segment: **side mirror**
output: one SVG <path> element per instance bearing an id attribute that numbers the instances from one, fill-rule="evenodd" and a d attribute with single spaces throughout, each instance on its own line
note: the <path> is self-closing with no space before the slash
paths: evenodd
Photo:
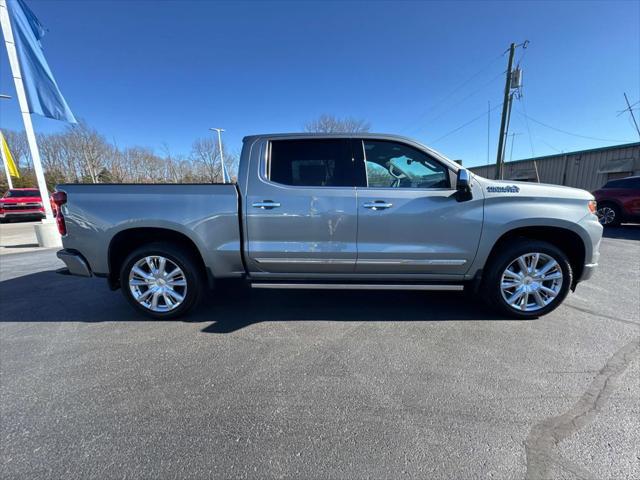
<path id="1" fill-rule="evenodd" d="M 471 181 L 469 171 L 465 169 L 460 168 L 457 173 L 456 183 L 457 197 L 458 201 L 464 201 L 472 199 L 471 188 Z"/>

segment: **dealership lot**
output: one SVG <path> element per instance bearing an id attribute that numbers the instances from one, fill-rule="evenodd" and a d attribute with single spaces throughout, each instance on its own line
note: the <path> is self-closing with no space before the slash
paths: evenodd
<path id="1" fill-rule="evenodd" d="M 601 266 L 592 281 L 581 284 L 560 309 L 535 321 L 507 321 L 460 294 L 412 292 L 225 291 L 215 293 L 194 315 L 176 322 L 149 322 L 132 311 L 119 292 L 110 292 L 104 280 L 75 278 L 54 273 L 61 265 L 53 250 L 36 250 L 19 230 L 25 223 L 0 226 L 1 250 L 11 246 L 0 259 L 0 478 L 440 478 L 640 478 L 640 351 L 640 225 L 609 230 L 601 248 Z"/>

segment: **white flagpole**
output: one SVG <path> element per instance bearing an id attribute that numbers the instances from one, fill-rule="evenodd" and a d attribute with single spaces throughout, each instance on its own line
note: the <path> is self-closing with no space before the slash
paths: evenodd
<path id="1" fill-rule="evenodd" d="M 4 144 L 4 135 L 0 130 L 0 154 L 1 154 L 4 167 L 5 174 L 7 179 L 9 189 L 13 189 L 12 179 L 10 174 L 8 164 L 8 160 L 5 153 Z"/>
<path id="2" fill-rule="evenodd" d="M 36 176 L 37 182 L 45 212 L 47 224 L 53 221 L 53 214 L 49 199 L 49 194 L 47 188 L 34 130 L 28 107 L 27 100 L 14 40 L 11 24 L 8 13 L 6 0 L 0 0 L 0 21 L 13 78 L 15 84 L 18 101 L 22 115 L 23 121 Z"/>

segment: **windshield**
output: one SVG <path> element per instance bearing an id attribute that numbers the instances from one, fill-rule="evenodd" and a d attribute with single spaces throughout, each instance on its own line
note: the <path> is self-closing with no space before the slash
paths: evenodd
<path id="1" fill-rule="evenodd" d="M 40 194 L 38 190 L 10 190 L 5 194 L 5 198 L 14 198 L 35 197 L 40 197 Z"/>

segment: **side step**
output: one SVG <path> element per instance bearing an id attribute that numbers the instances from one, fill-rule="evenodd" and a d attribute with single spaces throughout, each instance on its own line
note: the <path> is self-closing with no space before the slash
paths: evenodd
<path id="1" fill-rule="evenodd" d="M 330 283 L 252 283 L 251 288 L 274 289 L 310 289 L 333 290 L 343 289 L 348 290 L 418 290 L 441 291 L 463 291 L 465 286 L 457 284 L 381 284 L 360 284 L 348 283 L 344 284 Z"/>

